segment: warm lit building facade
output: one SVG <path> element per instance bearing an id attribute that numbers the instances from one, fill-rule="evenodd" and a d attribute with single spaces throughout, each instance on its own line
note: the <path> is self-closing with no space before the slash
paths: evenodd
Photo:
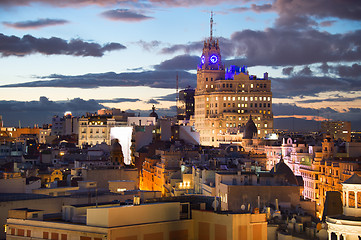
<path id="1" fill-rule="evenodd" d="M 110 130 L 111 128 L 116 126 L 116 122 L 114 118 L 105 116 L 95 115 L 97 116 L 93 116 L 83 117 L 79 118 L 79 130 L 78 145 L 81 146 L 86 145 L 84 144 L 95 145 L 104 142 L 109 145 L 111 145 Z"/>
<path id="2" fill-rule="evenodd" d="M 267 227 L 266 214 L 252 213 L 229 213 L 215 212 L 209 209 L 196 210 L 190 209 L 190 203 L 170 202 L 159 203 L 121 206 L 105 206 L 93 207 L 82 210 L 82 216 L 75 216 L 70 219 L 71 211 L 62 212 L 62 218 L 55 221 L 45 219 L 43 211 L 28 209 L 15 209 L 9 211 L 9 216 L 6 227 L 6 239 L 12 240 L 19 239 L 47 239 L 70 240 L 76 239 L 85 240 L 134 240 L 138 239 L 149 240 L 207 240 L 211 239 L 224 240 L 241 239 L 250 240 L 254 239 L 261 240 L 267 240 Z M 71 207 L 73 206 L 64 206 L 63 210 Z"/>
<path id="3" fill-rule="evenodd" d="M 325 121 L 321 122 L 321 131 L 322 133 L 331 135 L 335 140 L 340 139 L 343 141 L 347 142 L 351 142 L 351 122 L 347 121 Z"/>
<path id="4" fill-rule="evenodd" d="M 328 235 L 328 239 L 332 240 L 337 239 L 357 240 L 361 239 L 361 177 L 354 173 L 349 179 L 342 183 L 343 209 L 343 214 L 334 216 L 327 216 Z"/>
<path id="5" fill-rule="evenodd" d="M 142 171 L 140 179 L 140 189 L 143 190 L 160 191 L 162 194 L 162 196 L 172 196 L 172 188 L 177 185 L 178 186 L 180 181 L 182 181 L 178 177 L 180 174 L 180 161 L 182 156 L 180 151 L 174 151 L 170 150 L 168 151 L 158 151 L 160 158 L 145 158 L 145 161 L 143 163 Z"/>
<path id="6" fill-rule="evenodd" d="M 355 173 L 361 173 L 361 163 L 352 158 L 335 158 L 335 148 L 333 139 L 329 136 L 327 136 L 322 143 L 322 149 L 317 149 L 314 153 L 313 159 L 309 162 L 302 162 L 299 169 L 304 181 L 304 190 L 303 197 L 317 202 L 318 216 L 321 218 L 327 191 L 337 191 L 342 193 L 342 187 L 341 183 L 347 180 Z"/>
<path id="7" fill-rule="evenodd" d="M 268 78 L 268 73 L 264 73 L 264 78 L 258 78 L 254 75 L 249 75 L 246 67 L 232 66 L 226 70 L 223 64 L 218 40 L 213 40 L 212 35 L 207 41 L 205 41 L 201 58 L 201 62 L 198 66 L 197 71 L 197 87 L 195 91 L 195 103 L 194 126 L 200 134 L 200 140 L 202 145 L 208 145 L 217 146 L 221 143 L 232 141 L 233 142 L 241 140 L 241 129 L 247 122 L 251 114 L 258 130 L 258 137 L 263 137 L 272 131 L 273 125 L 271 81 Z M 237 137 L 229 137 L 228 135 L 239 136 Z"/>

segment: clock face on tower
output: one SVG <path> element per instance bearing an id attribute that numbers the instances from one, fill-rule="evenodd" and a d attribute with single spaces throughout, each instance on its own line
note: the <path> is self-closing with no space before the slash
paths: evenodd
<path id="1" fill-rule="evenodd" d="M 212 55 L 210 58 L 210 62 L 213 63 L 217 63 L 218 59 L 219 58 L 215 55 Z"/>
<path id="2" fill-rule="evenodd" d="M 205 62 L 205 57 L 206 56 L 202 55 L 201 60 L 202 64 L 206 63 Z"/>

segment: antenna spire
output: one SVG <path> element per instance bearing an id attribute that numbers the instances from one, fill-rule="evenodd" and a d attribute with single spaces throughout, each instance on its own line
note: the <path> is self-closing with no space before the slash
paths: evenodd
<path id="1" fill-rule="evenodd" d="M 176 100 L 178 101 L 179 96 L 178 92 L 179 84 L 178 76 L 178 72 L 177 71 L 176 80 Z"/>
<path id="2" fill-rule="evenodd" d="M 212 41 L 213 27 L 213 11 L 211 11 L 210 27 L 210 41 Z"/>

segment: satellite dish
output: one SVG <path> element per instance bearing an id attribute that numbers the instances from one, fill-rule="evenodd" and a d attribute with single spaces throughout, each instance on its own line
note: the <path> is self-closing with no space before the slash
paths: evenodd
<path id="1" fill-rule="evenodd" d="M 244 206 L 246 205 L 241 205 L 241 210 L 244 211 L 246 207 Z"/>

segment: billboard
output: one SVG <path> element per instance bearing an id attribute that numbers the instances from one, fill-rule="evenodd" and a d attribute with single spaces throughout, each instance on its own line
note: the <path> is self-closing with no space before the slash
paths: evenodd
<path id="1" fill-rule="evenodd" d="M 127 166 L 128 165 L 131 163 L 131 148 L 130 150 L 131 144 L 133 127 L 114 127 L 110 129 L 110 134 L 111 140 L 116 139 L 118 139 L 120 144 L 122 148 L 124 158 L 124 162 Z"/>

